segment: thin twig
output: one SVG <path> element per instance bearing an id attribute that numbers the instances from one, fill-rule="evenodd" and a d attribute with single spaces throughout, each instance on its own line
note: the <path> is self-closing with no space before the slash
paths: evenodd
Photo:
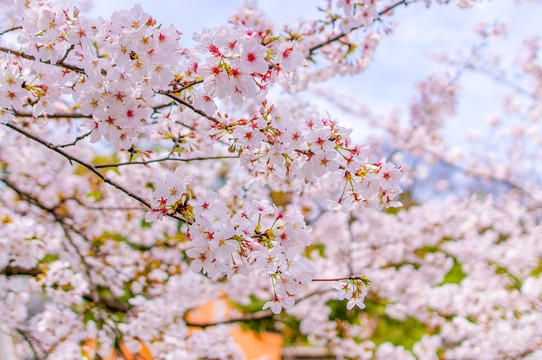
<path id="1" fill-rule="evenodd" d="M 89 210 L 98 211 L 146 211 L 148 210 L 144 208 L 134 207 L 95 207 L 80 205 Z"/>
<path id="2" fill-rule="evenodd" d="M 0 47 L 0 52 L 5 52 L 3 53 L 14 55 L 21 58 L 28 60 L 35 61 L 50 65 L 61 67 L 81 74 L 85 74 L 84 69 L 73 65 L 66 64 L 61 61 L 57 61 L 56 63 L 52 63 L 49 61 L 45 61 L 37 60 L 34 56 L 26 54 L 22 52 L 1 46 Z"/>
<path id="3" fill-rule="evenodd" d="M 49 214 L 54 218 L 55 222 L 59 224 L 63 231 L 68 242 L 79 258 L 86 269 L 87 280 L 93 289 L 97 289 L 93 281 L 90 273 L 91 267 L 88 263 L 73 239 L 69 231 L 73 232 L 80 236 L 87 244 L 92 245 L 92 241 L 85 236 L 81 231 L 77 230 L 74 226 L 67 223 L 63 217 L 57 214 L 56 207 L 51 208 L 46 206 L 36 197 L 21 190 L 12 182 L 5 178 L 1 178 L 0 181 L 2 181 L 20 197 L 29 203 L 39 208 Z M 91 295 L 95 302 L 97 302 L 98 298 L 96 291 L 92 291 Z"/>
<path id="4" fill-rule="evenodd" d="M 74 45 L 72 44 L 67 50 L 63 57 L 57 62 L 60 64 L 64 64 L 65 59 L 66 59 L 70 52 L 74 49 Z"/>
<path id="5" fill-rule="evenodd" d="M 40 357 L 29 336 L 26 332 L 18 328 L 16 328 L 15 331 L 22 336 L 29 346 L 33 354 L 35 359 L 33 360 L 40 360 Z"/>
<path id="6" fill-rule="evenodd" d="M 64 219 L 57 214 L 57 207 L 48 207 L 41 203 L 38 198 L 27 193 L 22 190 L 13 182 L 4 177 L 5 178 L 0 178 L 0 181 L 4 183 L 9 188 L 13 190 L 18 196 L 26 201 L 31 204 L 52 215 L 58 223 L 69 228 L 72 231 L 83 238 L 89 243 L 92 242 L 83 235 L 81 231 L 76 229 L 73 225 L 65 222 Z"/>
<path id="7" fill-rule="evenodd" d="M 13 27 L 5 30 L 1 32 L 0 31 L 0 36 L 13 31 L 17 30 L 22 29 L 22 26 L 15 26 L 17 27 Z"/>
<path id="8" fill-rule="evenodd" d="M 141 203 L 147 208 L 152 209 L 152 207 L 150 203 L 139 195 L 127 189 L 122 185 L 116 182 L 99 172 L 95 166 L 80 159 L 66 152 L 55 145 L 33 134 L 10 123 L 4 124 L 4 125 L 32 140 L 39 143 L 44 146 L 68 159 L 70 163 L 75 162 L 85 167 L 106 183 L 122 192 Z M 166 215 L 188 224 L 192 224 L 191 221 L 173 214 Z"/>
<path id="9" fill-rule="evenodd" d="M 98 169 L 101 168 L 105 168 L 118 167 L 128 165 L 146 165 L 151 163 L 169 161 L 178 161 L 182 162 L 199 161 L 211 160 L 224 159 L 234 159 L 240 157 L 237 155 L 230 156 L 218 156 L 204 157 L 186 158 L 188 159 L 166 157 L 164 158 L 156 159 L 145 161 L 136 161 L 119 163 L 115 163 L 94 165 L 94 167 Z"/>
<path id="10" fill-rule="evenodd" d="M 361 276 L 350 276 L 346 277 L 339 278 L 323 279 L 312 279 L 313 282 L 333 282 L 345 280 L 366 280 L 365 277 Z"/>
<path id="11" fill-rule="evenodd" d="M 116 299 L 107 298 L 103 296 L 99 296 L 95 299 L 88 295 L 85 295 L 81 297 L 86 300 L 97 304 L 102 306 L 106 310 L 113 313 L 127 313 L 131 308 L 131 306 Z M 27 276 L 36 277 L 43 274 L 43 270 L 39 268 L 34 268 L 28 269 L 17 267 L 7 267 L 1 270 L 0 269 L 0 274 L 8 277 L 17 276 Z"/>
<path id="12" fill-rule="evenodd" d="M 181 92 L 195 85 L 203 83 L 203 80 L 196 80 L 191 82 L 190 82 L 178 89 L 173 89 L 165 91 L 165 92 L 173 94 Z M 174 86 L 177 84 L 170 84 L 170 86 Z"/>
<path id="13" fill-rule="evenodd" d="M 89 136 L 92 132 L 93 131 L 90 131 L 77 137 L 76 138 L 73 142 L 67 144 L 59 145 L 58 144 L 58 148 L 63 148 L 75 145 L 77 144 L 77 142 Z"/>
<path id="14" fill-rule="evenodd" d="M 314 51 L 333 42 L 337 41 L 343 37 L 354 31 L 364 27 L 364 25 L 360 25 L 351 29 L 347 32 L 342 32 L 334 36 L 319 44 L 309 48 L 309 57 L 310 59 Z M 390 6 L 378 13 L 379 17 L 380 17 L 391 11 L 395 8 L 401 5 L 407 5 L 413 1 L 401 0 L 401 1 Z M 375 21 L 379 19 L 377 18 Z"/>
<path id="15" fill-rule="evenodd" d="M 463 64 L 457 71 L 453 78 L 449 81 L 449 86 L 450 86 L 459 79 L 464 71 L 469 68 L 469 66 L 479 51 L 488 44 L 488 36 L 487 32 L 481 37 L 480 42 L 472 47 L 470 52 Z"/>
<path id="16" fill-rule="evenodd" d="M 187 321 L 185 325 L 190 326 L 204 328 L 214 326 L 239 322 L 245 322 L 265 319 L 266 318 L 270 318 L 274 316 L 272 312 L 268 310 L 264 310 L 266 311 L 262 311 L 245 315 L 240 317 L 230 319 L 222 321 L 203 323 L 191 322 Z"/>
<path id="17" fill-rule="evenodd" d="M 90 115 L 85 115 L 78 113 L 72 112 L 68 113 L 64 113 L 60 112 L 53 114 L 49 115 L 45 115 L 35 116 L 31 113 L 23 112 L 16 112 L 15 110 L 14 114 L 16 117 L 20 117 L 39 118 L 41 117 L 45 118 L 54 119 L 71 118 L 75 119 L 80 118 L 92 118 L 92 116 Z"/>
<path id="18" fill-rule="evenodd" d="M 191 130 L 196 132 L 200 132 L 201 134 L 201 131 L 191 126 L 181 122 L 182 121 L 175 120 L 175 123 L 180 125 Z M 218 142 L 229 147 L 232 145 L 227 143 L 227 142 L 220 139 L 217 139 Z"/>
<path id="19" fill-rule="evenodd" d="M 164 108 L 173 106 L 174 104 L 173 100 L 172 102 L 162 104 L 154 106 L 151 108 L 154 110 L 154 114 L 155 113 L 159 110 Z"/>
<path id="20" fill-rule="evenodd" d="M 249 314 L 235 318 L 230 319 L 222 321 L 213 322 L 207 323 L 195 323 L 186 321 L 186 325 L 189 326 L 199 327 L 203 328 L 207 327 L 220 325 L 225 324 L 229 324 L 239 322 L 245 322 L 265 319 L 275 317 L 271 310 L 263 310 L 258 312 Z M 297 300 L 296 303 L 298 303 L 317 295 L 321 295 L 329 291 L 318 290 L 311 293 L 305 295 Z"/>
<path id="21" fill-rule="evenodd" d="M 165 91 L 158 91 L 157 93 L 168 97 L 180 104 L 190 109 L 194 112 L 203 117 L 215 123 L 215 124 L 227 127 L 227 125 L 222 124 L 220 121 L 213 117 L 200 110 L 195 108 L 193 105 L 182 99 Z"/>

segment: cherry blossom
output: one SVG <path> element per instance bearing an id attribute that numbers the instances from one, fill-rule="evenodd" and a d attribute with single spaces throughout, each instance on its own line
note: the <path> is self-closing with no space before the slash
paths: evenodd
<path id="1" fill-rule="evenodd" d="M 394 22 L 417 5 L 409 1 L 326 1 L 315 18 L 294 20 L 278 26 L 251 1 L 232 13 L 229 23 L 193 34 L 194 47 L 181 47 L 182 28 L 164 26 L 140 5 L 113 13 L 108 19 L 94 19 L 69 3 L 40 0 L 1 2 L 0 8 L 0 330 L 11 335 L 21 358 L 106 358 L 124 346 L 134 353 L 146 348 L 155 359 L 244 358 L 230 331 L 238 322 L 281 334 L 285 348 L 308 344 L 337 358 L 386 359 L 541 358 L 541 245 L 540 129 L 542 86 L 539 38 L 527 38 L 510 58 L 488 47 L 508 33 L 504 23 L 482 24 L 475 29 L 470 50 L 434 54 L 445 70 L 420 80 L 407 110 L 378 115 L 359 105 L 359 97 L 329 90 L 327 80 L 360 73 L 370 66 L 380 42 L 385 42 Z M 465 72 L 473 72 L 506 89 L 501 108 L 484 118 L 489 135 L 470 133 L 466 144 L 456 146 L 448 140 L 447 125 L 459 112 Z M 376 131 L 359 145 L 337 117 L 314 105 L 313 94 Z M 202 324 L 190 316 L 206 303 L 226 299 L 234 309 Z M 458 1 L 444 6 L 476 7 L 475 1 Z"/>

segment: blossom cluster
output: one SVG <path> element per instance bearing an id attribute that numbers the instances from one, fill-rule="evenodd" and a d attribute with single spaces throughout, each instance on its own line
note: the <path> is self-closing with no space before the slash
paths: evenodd
<path id="1" fill-rule="evenodd" d="M 15 9 L 21 20 L 21 28 L 17 40 L 25 57 L 6 56 L 3 74 L 10 87 L 3 89 L 3 121 L 14 118 L 10 107 L 21 113 L 24 105 L 33 105 L 32 115 L 54 114 L 63 95 L 71 95 L 82 115 L 92 117 L 82 124 L 93 131 L 91 139 L 97 142 L 102 136 L 118 148 L 129 148 L 134 137 L 142 131 L 153 111 L 151 98 L 155 92 L 169 85 L 175 79 L 173 70 L 178 59 L 171 55 L 180 52 L 178 41 L 180 35 L 173 27 L 161 28 L 154 19 L 144 12 L 140 6 L 116 12 L 109 21 L 99 25 L 79 16 L 79 10 L 66 8 L 51 2 L 17 2 Z M 26 61 L 29 57 L 43 63 L 63 65 L 51 72 L 52 68 Z M 30 66 L 34 69 L 34 75 L 20 70 Z"/>
<path id="2" fill-rule="evenodd" d="M 291 82 L 297 68 L 304 64 L 305 58 L 294 42 L 281 41 L 279 36 L 273 36 L 268 28 L 262 33 L 239 24 L 237 28 L 231 29 L 220 28 L 215 31 L 204 29 L 201 34 L 194 34 L 193 38 L 198 42 L 195 51 L 205 57 L 204 61 L 196 61 L 188 63 L 186 81 L 202 79 L 204 84 L 203 92 L 193 91 L 195 97 L 194 106 L 209 115 L 213 115 L 217 109 L 216 100 L 228 100 L 237 105 L 241 105 L 245 99 L 263 98 L 278 77 L 287 77 Z"/>
<path id="3" fill-rule="evenodd" d="M 230 24 L 193 34 L 193 48 L 180 46 L 181 33 L 174 27 L 164 27 L 140 6 L 115 12 L 109 19 L 90 19 L 78 8 L 48 0 L 16 0 L 0 4 L 0 331 L 11 333 L 20 356 L 54 359 L 105 358 L 114 353 L 149 351 L 155 359 L 244 358 L 230 331 L 233 323 L 246 323 L 262 330 L 282 333 L 284 347 L 311 344 L 338 358 L 397 359 L 540 358 L 542 281 L 540 156 L 542 103 L 539 40 L 528 38 L 514 60 L 515 70 L 507 73 L 498 55 L 484 56 L 484 45 L 506 33 L 504 25 L 483 25 L 475 31 L 480 40 L 470 55 L 437 56 L 455 71 L 432 75 L 419 83 L 409 111 L 380 116 L 358 105 L 360 100 L 314 85 L 336 76 L 359 73 L 369 66 L 377 46 L 393 28 L 388 18 L 408 1 L 325 1 L 318 17 L 277 26 L 251 1 L 230 15 Z M 446 124 L 458 111 L 464 71 L 477 71 L 511 90 L 504 97 L 501 114 L 488 115 L 489 139 L 471 133 L 469 146 L 459 150 L 447 142 Z M 379 131 L 362 145 L 353 142 L 350 130 L 294 93 L 307 88 Z M 215 318 L 200 322 L 191 317 L 202 305 L 227 299 L 234 309 L 231 314 L 219 307 Z M 458 1 L 460 7 L 474 4 L 470 1 Z"/>
<path id="4" fill-rule="evenodd" d="M 195 194 L 187 189 L 185 185 L 191 177 L 182 173 L 182 168 L 178 168 L 174 176 L 165 178 L 163 186 L 154 193 L 156 208 L 152 208 L 146 215 L 146 220 L 151 221 L 162 216 L 180 214 L 188 224 L 187 236 L 191 240 L 190 247 L 185 254 L 192 259 L 190 266 L 193 271 L 202 273 L 213 278 L 219 278 L 225 276 L 229 279 L 236 274 L 247 275 L 255 271 L 272 281 L 275 296 L 273 312 L 280 313 L 280 306 L 287 309 L 293 307 L 295 294 L 305 285 L 312 280 L 313 269 L 307 260 L 297 254 L 310 243 L 310 235 L 302 215 L 298 212 L 282 211 L 268 201 L 246 200 L 235 205 L 220 200 L 216 192 L 210 191 Z"/>
<path id="5" fill-rule="evenodd" d="M 332 286 L 339 291 L 337 296 L 339 300 L 348 300 L 347 307 L 349 311 L 356 305 L 361 309 L 366 308 L 363 302 L 365 297 L 367 294 L 367 286 L 362 279 L 352 279 L 348 280 L 342 280 Z"/>
<path id="6" fill-rule="evenodd" d="M 9 264 L 25 268 L 32 268 L 36 266 L 45 254 L 45 245 L 43 241 L 44 233 L 45 229 L 35 223 L 29 218 L 18 216 L 4 212 L 0 214 L 0 222 L 2 225 L 0 232 L 0 267 L 5 267 Z"/>

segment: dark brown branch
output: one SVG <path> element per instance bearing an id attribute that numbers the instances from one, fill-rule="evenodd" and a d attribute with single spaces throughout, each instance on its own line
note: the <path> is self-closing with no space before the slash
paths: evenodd
<path id="1" fill-rule="evenodd" d="M 89 136 L 92 132 L 93 131 L 90 131 L 77 137 L 76 138 L 73 142 L 67 144 L 59 145 L 58 146 L 59 148 L 63 148 L 75 145 L 81 140 Z"/>
<path id="2" fill-rule="evenodd" d="M 144 208 L 132 207 L 95 207 L 82 205 L 80 205 L 89 210 L 100 211 L 146 211 L 148 210 Z"/>
<path id="3" fill-rule="evenodd" d="M 108 298 L 103 296 L 99 296 L 96 298 L 94 298 L 89 295 L 86 295 L 82 297 L 89 302 L 93 302 L 101 306 L 108 311 L 114 313 L 127 313 L 131 309 L 130 305 L 119 301 L 119 300 Z M 19 267 L 6 267 L 0 271 L 0 275 L 11 276 L 30 276 L 35 277 L 44 273 L 40 268 L 36 268 L 26 269 Z"/>
<path id="4" fill-rule="evenodd" d="M 74 201 L 80 206 L 84 208 L 89 210 L 102 211 L 132 211 L 136 210 L 143 211 L 147 211 L 147 209 L 142 207 L 108 207 L 94 206 L 90 206 L 85 203 L 79 199 L 75 197 L 73 198 L 66 199 L 66 201 Z"/>
<path id="5" fill-rule="evenodd" d="M 180 125 L 193 131 L 197 132 L 201 132 L 201 131 L 189 125 L 183 123 L 177 120 L 176 119 L 175 123 Z M 227 142 L 220 139 L 217 139 L 218 142 L 229 147 L 232 145 L 227 143 Z"/>
<path id="6" fill-rule="evenodd" d="M 62 119 L 64 118 L 69 119 L 88 118 L 92 119 L 92 115 L 84 115 L 80 113 L 74 112 L 69 112 L 61 113 L 63 112 L 58 112 L 54 114 L 46 115 L 35 116 L 31 113 L 27 112 L 19 112 L 15 111 L 14 114 L 17 117 L 39 118 L 58 119 Z M 159 110 L 168 107 L 172 105 L 172 103 L 168 103 L 164 104 L 157 105 L 152 107 L 153 110 Z"/>
<path id="7" fill-rule="evenodd" d="M 180 88 L 175 88 L 164 92 L 175 94 L 173 93 L 178 93 L 183 91 L 195 85 L 203 83 L 203 80 L 196 80 L 186 84 Z M 174 83 L 170 84 L 170 85 L 175 87 L 178 84 L 172 84 Z"/>
<path id="8" fill-rule="evenodd" d="M 65 64 L 60 60 L 53 64 L 49 61 L 45 61 L 37 60 L 34 56 L 26 54 L 22 52 L 4 47 L 0 45 L 0 52 L 3 52 L 7 54 L 11 54 L 24 59 L 34 61 L 67 69 L 68 70 L 76 72 L 80 74 L 85 74 L 84 69 L 78 67 L 73 65 Z"/>
<path id="9" fill-rule="evenodd" d="M 1 32 L 0 31 L 0 36 L 13 31 L 17 30 L 22 29 L 22 26 L 15 26 L 17 27 L 13 27 L 5 30 Z"/>
<path id="10" fill-rule="evenodd" d="M 366 280 L 366 278 L 362 276 L 349 276 L 340 278 L 322 279 L 312 279 L 313 282 L 332 282 L 346 280 Z"/>
<path id="11" fill-rule="evenodd" d="M 246 322 L 251 321 L 260 320 L 273 317 L 275 315 L 271 311 L 267 310 L 245 315 L 240 317 L 230 319 L 222 321 L 213 322 L 209 323 L 186 322 L 186 325 L 189 326 L 204 328 L 214 326 L 239 322 Z"/>
<path id="12" fill-rule="evenodd" d="M 103 307 L 108 311 L 114 313 L 127 313 L 132 307 L 128 304 L 119 301 L 119 300 L 108 298 L 101 296 L 100 296 L 97 302 L 97 304 L 101 305 Z M 88 297 L 89 296 L 84 296 L 84 299 L 88 301 L 92 301 L 94 300 Z"/>
<path id="13" fill-rule="evenodd" d="M 4 124 L 4 125 L 32 140 L 39 143 L 44 146 L 68 159 L 70 163 L 75 162 L 85 167 L 106 183 L 122 192 L 141 203 L 147 208 L 152 209 L 151 205 L 147 200 L 125 188 L 125 187 L 112 180 L 98 171 L 95 166 L 80 159 L 59 148 L 59 146 L 53 144 L 33 134 L 10 123 Z M 170 214 L 168 216 L 191 225 L 192 222 L 176 215 Z"/>
<path id="14" fill-rule="evenodd" d="M 59 149 L 59 146 L 53 144 L 47 141 L 42 139 L 31 133 L 12 124 L 8 123 L 4 125 L 17 132 L 38 143 L 63 156 L 71 162 L 75 162 L 85 167 L 101 179 L 106 183 L 121 191 L 130 197 L 138 201 L 150 209 L 151 205 L 144 199 L 138 195 L 133 193 L 129 190 L 125 188 L 121 185 L 116 183 L 112 180 L 98 171 L 93 165 L 79 159 L 74 156 L 69 154 L 63 150 Z"/>
<path id="15" fill-rule="evenodd" d="M 15 117 L 25 117 L 34 118 L 45 117 L 51 119 L 55 119 L 70 118 L 74 119 L 79 118 L 92 118 L 92 116 L 90 115 L 85 115 L 78 113 L 63 113 L 61 112 L 50 115 L 35 116 L 31 113 L 28 113 L 14 112 Z"/>
<path id="16" fill-rule="evenodd" d="M 174 103 L 175 102 L 169 102 L 171 103 L 166 103 L 154 106 L 152 108 L 156 114 L 157 110 L 158 110 L 168 107 L 172 106 Z"/>
<path id="17" fill-rule="evenodd" d="M 195 85 L 203 83 L 203 80 L 197 80 L 195 81 L 194 81 L 185 85 L 178 90 L 180 92 L 181 92 Z"/>
<path id="18" fill-rule="evenodd" d="M 170 98 L 180 104 L 190 109 L 197 114 L 213 122 L 218 125 L 222 125 L 222 126 L 227 127 L 227 125 L 223 125 L 221 122 L 215 118 L 206 114 L 206 113 L 200 110 L 195 108 L 193 105 L 182 99 L 165 91 L 158 91 L 159 94 L 166 96 Z"/>
<path id="19" fill-rule="evenodd" d="M 151 209 L 151 205 L 144 199 L 138 195 L 133 193 L 125 188 L 121 185 L 116 183 L 104 175 L 99 172 L 93 165 L 85 162 L 60 149 L 59 150 L 59 146 L 55 145 L 32 134 L 23 129 L 19 128 L 12 124 L 8 123 L 4 125 L 18 132 L 28 138 L 35 141 L 66 158 L 71 162 L 75 162 L 83 166 L 88 169 L 105 182 L 123 192 L 130 197 L 138 201 L 147 207 Z"/>
<path id="20" fill-rule="evenodd" d="M 24 331 L 18 328 L 14 330 L 18 333 L 18 334 L 22 336 L 22 337 L 29 346 L 34 356 L 34 360 L 40 360 L 41 358 L 38 353 L 32 342 L 32 339 L 30 339 L 30 336 Z"/>
<path id="21" fill-rule="evenodd" d="M 42 272 L 41 270 L 37 268 L 27 269 L 21 267 L 15 266 L 17 267 L 12 267 L 8 266 L 0 271 L 0 275 L 4 275 L 9 277 L 14 276 L 21 276 L 19 275 L 35 277 L 43 273 Z"/>
<path id="22" fill-rule="evenodd" d="M 54 114 L 46 115 L 35 116 L 31 113 L 27 112 L 19 112 L 15 111 L 14 114 L 17 117 L 39 118 L 41 117 L 51 119 L 62 119 L 64 118 L 69 119 L 88 118 L 92 118 L 92 115 L 84 115 L 80 113 L 75 112 L 71 112 L 67 113 L 58 112 Z M 162 104 L 151 107 L 155 111 L 171 106 L 173 102 L 171 103 Z"/>
<path id="23" fill-rule="evenodd" d="M 69 54 L 74 48 L 74 47 L 73 43 L 66 51 L 66 53 L 64 55 L 57 63 L 62 64 L 64 64 L 64 62 Z"/>
<path id="24" fill-rule="evenodd" d="M 275 315 L 269 310 L 263 310 L 258 312 L 249 314 L 242 316 L 226 320 L 209 323 L 195 323 L 186 321 L 186 325 L 189 326 L 199 327 L 203 328 L 207 327 L 220 325 L 225 324 L 229 324 L 239 322 L 244 322 L 261 320 L 274 317 Z M 319 290 L 314 292 L 307 294 L 300 298 L 296 302 L 298 303 L 314 296 L 324 294 L 330 290 L 323 291 Z"/>
<path id="25" fill-rule="evenodd" d="M 204 157 L 186 158 L 188 159 L 166 157 L 164 158 L 156 159 L 145 161 L 137 161 L 118 163 L 104 164 L 94 165 L 94 167 L 98 169 L 101 168 L 105 168 L 118 167 L 128 165 L 146 165 L 151 163 L 169 161 L 178 161 L 182 162 L 199 161 L 211 160 L 224 159 L 232 159 L 239 158 L 239 156 L 232 155 L 234 156 L 218 156 Z"/>
<path id="26" fill-rule="evenodd" d="M 70 231 L 78 235 L 88 244 L 92 245 L 92 241 L 85 236 L 82 232 L 78 230 L 72 225 L 67 223 L 65 218 L 57 214 L 57 207 L 48 207 L 41 202 L 37 197 L 27 193 L 18 188 L 15 184 L 4 177 L 0 181 L 4 182 L 12 190 L 22 199 L 39 208 L 53 217 L 56 223 L 58 223 L 62 229 L 68 242 L 75 252 L 86 269 L 85 273 L 87 276 L 87 280 L 94 290 L 96 288 L 96 287 L 92 280 L 92 277 L 90 272 L 91 268 L 72 237 Z M 97 293 L 94 291 L 91 294 L 93 299 L 97 301 L 98 297 Z"/>

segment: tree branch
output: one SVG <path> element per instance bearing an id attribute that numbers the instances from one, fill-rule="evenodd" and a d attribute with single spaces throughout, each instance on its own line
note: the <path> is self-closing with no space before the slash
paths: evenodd
<path id="1" fill-rule="evenodd" d="M 66 51 L 66 53 L 64 55 L 57 63 L 64 64 L 64 62 L 69 54 L 74 48 L 74 47 L 73 43 Z"/>
<path id="2" fill-rule="evenodd" d="M 180 125 L 191 130 L 195 132 L 200 132 L 201 134 L 201 131 L 189 125 L 185 124 L 178 120 L 175 120 L 175 123 Z M 227 142 L 220 139 L 215 140 L 220 143 L 229 147 L 232 145 L 228 143 Z"/>
<path id="3" fill-rule="evenodd" d="M 54 114 L 41 116 L 34 116 L 32 113 L 28 113 L 24 112 L 23 113 L 15 111 L 14 114 L 17 117 L 25 117 L 34 118 L 45 117 L 51 119 L 55 119 L 70 118 L 74 119 L 79 118 L 92 118 L 92 116 L 90 115 L 85 115 L 78 113 L 72 112 L 74 113 L 66 113 L 58 112 Z"/>
<path id="4" fill-rule="evenodd" d="M 20 197 L 29 203 L 39 208 L 49 214 L 54 218 L 55 222 L 59 224 L 63 231 L 68 242 L 79 258 L 86 269 L 85 273 L 88 281 L 94 291 L 91 291 L 91 296 L 94 301 L 97 301 L 99 297 L 96 291 L 96 286 L 94 283 L 90 272 L 92 267 L 88 263 L 73 239 L 69 231 L 71 231 L 78 235 L 88 244 L 92 246 L 92 241 L 85 236 L 82 232 L 76 229 L 73 225 L 69 224 L 65 221 L 65 218 L 57 214 L 57 207 L 48 207 L 41 203 L 38 198 L 20 190 L 16 185 L 4 177 L 0 181 L 2 181 Z"/>
<path id="5" fill-rule="evenodd" d="M 125 187 L 99 172 L 95 166 L 80 159 L 60 149 L 59 146 L 53 144 L 33 134 L 10 123 L 3 124 L 4 125 L 32 140 L 39 143 L 44 146 L 68 159 L 70 163 L 75 162 L 85 167 L 106 183 L 122 192 L 141 203 L 147 208 L 152 209 L 151 205 L 147 200 L 127 189 Z M 168 216 L 191 225 L 193 222 L 173 214 L 169 214 Z"/>
<path id="6" fill-rule="evenodd" d="M 35 277 L 43 273 L 39 268 L 26 269 L 18 266 L 14 267 L 9 266 L 0 270 L 0 275 L 4 275 L 9 277 L 14 276 L 24 275 L 28 276 Z"/>
<path id="7" fill-rule="evenodd" d="M 73 65 L 65 64 L 61 59 L 55 63 L 51 63 L 50 61 L 45 61 L 37 60 L 34 56 L 26 54 L 22 52 L 1 46 L 0 47 L 0 52 L 5 52 L 3 53 L 14 55 L 21 58 L 28 60 L 40 62 L 44 64 L 52 65 L 66 69 L 80 74 L 85 74 L 84 69 L 78 67 Z"/>
<path id="8" fill-rule="evenodd" d="M 260 320 L 273 317 L 274 315 L 270 310 L 264 310 L 266 311 L 261 311 L 254 313 L 248 314 L 243 316 L 222 321 L 213 322 L 207 323 L 202 323 L 192 322 L 186 321 L 186 325 L 189 326 L 204 328 L 214 326 L 239 322 L 246 322 L 251 321 Z"/>
<path id="9" fill-rule="evenodd" d="M 67 144 L 59 145 L 58 146 L 59 148 L 63 148 L 75 145 L 81 140 L 91 135 L 92 131 L 90 131 L 77 137 L 76 138 L 73 142 Z"/>
<path id="10" fill-rule="evenodd" d="M 189 82 L 182 86 L 181 88 L 177 89 L 176 90 L 175 86 L 179 85 L 176 83 L 171 83 L 170 86 L 173 86 L 175 88 L 164 92 L 175 94 L 173 93 L 178 93 L 183 91 L 195 85 L 203 83 L 203 80 L 194 80 L 196 81 Z"/>
<path id="11" fill-rule="evenodd" d="M 98 295 L 97 298 L 94 298 L 89 295 L 84 295 L 83 298 L 84 299 L 102 306 L 106 310 L 113 313 L 127 313 L 131 308 L 131 306 L 120 301 L 116 299 L 107 298 L 103 296 Z M 8 267 L 0 270 L 0 275 L 9 276 L 7 277 L 16 276 L 27 276 L 36 277 L 44 273 L 40 268 L 36 268 L 26 269 L 19 267 Z"/>
<path id="12" fill-rule="evenodd" d="M 37 350 L 31 340 L 29 335 L 24 331 L 18 328 L 15 329 L 15 330 L 18 334 L 22 336 L 22 337 L 29 346 L 34 356 L 34 360 L 40 360 L 41 358 L 38 353 Z"/>
<path id="13" fill-rule="evenodd" d="M 350 276 L 346 277 L 337 278 L 325 279 L 312 279 L 313 282 L 332 282 L 346 280 L 366 280 L 366 278 L 362 276 Z"/>
<path id="14" fill-rule="evenodd" d="M 343 37 L 354 31 L 364 27 L 364 25 L 360 25 L 351 29 L 347 32 L 342 32 L 334 36 L 319 44 L 309 48 L 309 58 L 312 58 L 313 53 L 318 49 L 323 47 L 331 43 L 339 40 Z M 412 2 L 407 0 L 402 0 L 390 6 L 378 13 L 379 17 L 375 21 L 379 19 L 382 16 L 393 10 L 395 8 L 404 4 L 405 6 Z"/>
<path id="15" fill-rule="evenodd" d="M 146 165 L 151 163 L 169 161 L 178 161 L 182 162 L 199 161 L 211 160 L 224 159 L 235 159 L 240 157 L 234 155 L 232 156 L 218 156 L 204 157 L 186 158 L 188 159 L 166 157 L 162 158 L 145 161 L 146 160 L 140 161 L 136 161 L 119 163 L 115 163 L 94 165 L 94 167 L 98 169 L 101 168 L 107 168 L 124 166 L 129 165 Z"/>
<path id="16" fill-rule="evenodd" d="M 17 30 L 22 29 L 22 26 L 15 26 L 17 27 L 13 27 L 5 30 L 1 32 L 0 31 L 0 36 L 13 31 Z"/>
<path id="17" fill-rule="evenodd" d="M 204 112 L 200 110 L 195 108 L 193 105 L 182 99 L 166 91 L 158 91 L 157 93 L 168 97 L 180 104 L 190 109 L 197 114 L 213 122 L 218 125 L 223 126 L 227 128 L 228 126 L 221 123 L 220 121 L 213 117 L 208 115 Z"/>

